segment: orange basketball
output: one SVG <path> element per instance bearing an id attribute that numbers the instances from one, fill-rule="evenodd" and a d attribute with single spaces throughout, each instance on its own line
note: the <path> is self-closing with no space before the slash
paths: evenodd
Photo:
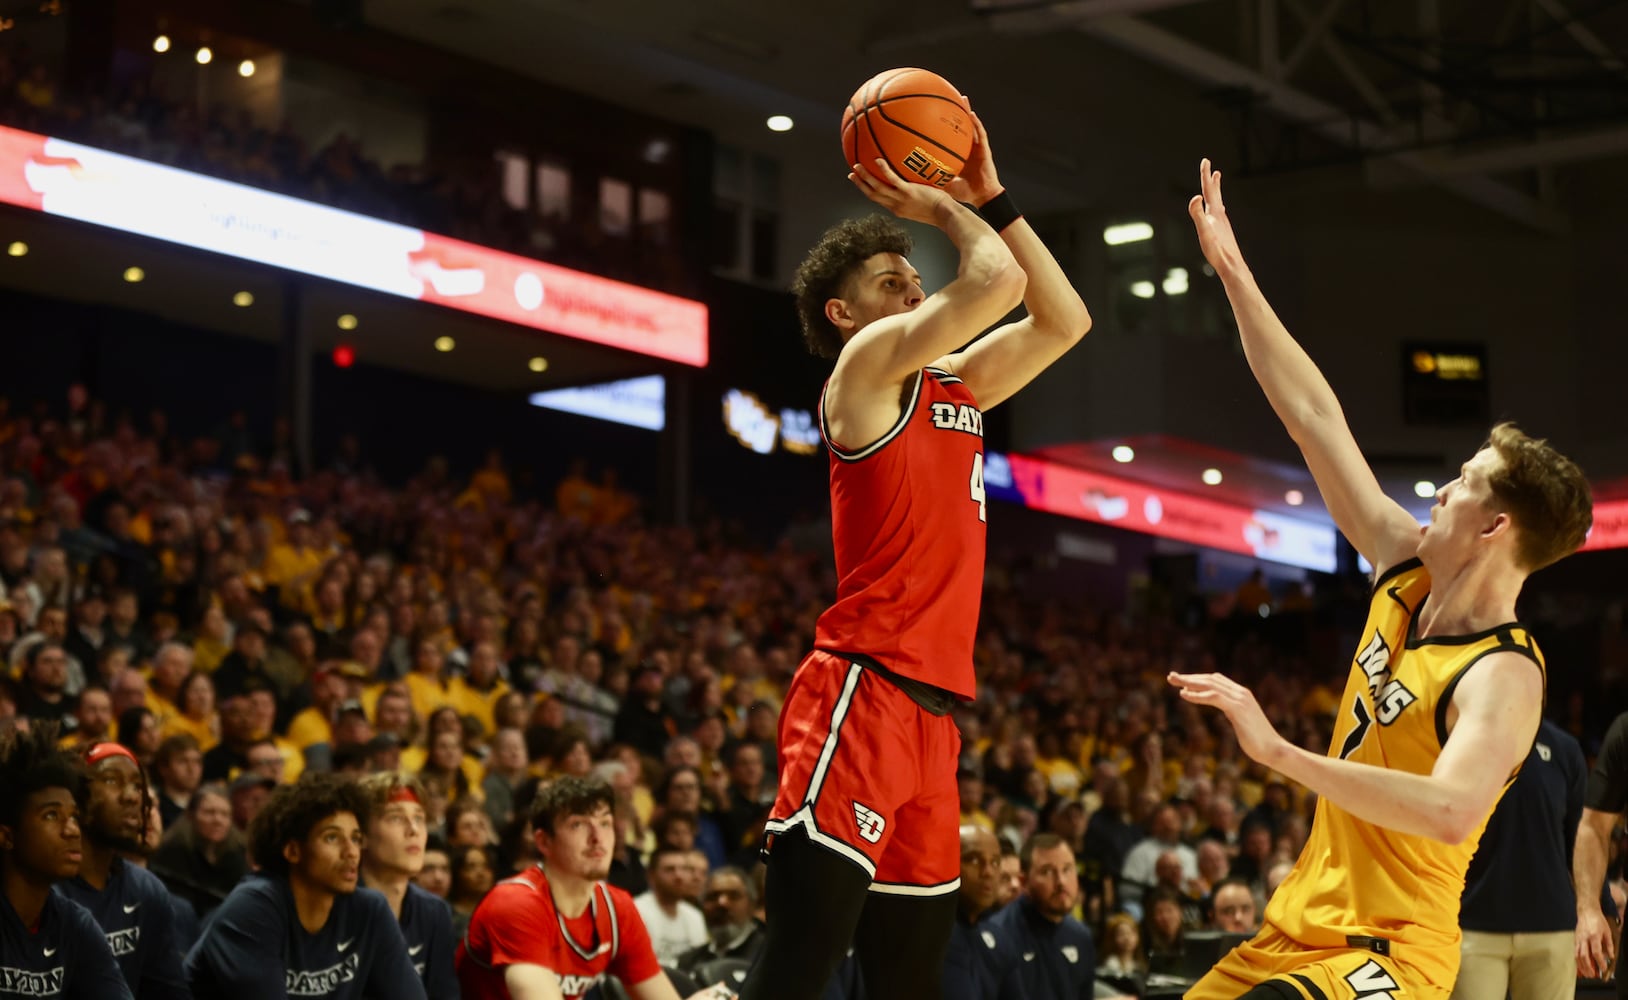
<path id="1" fill-rule="evenodd" d="M 842 121 L 842 139 L 845 161 L 850 167 L 857 162 L 874 169 L 874 159 L 883 158 L 906 180 L 942 188 L 959 174 L 974 144 L 975 130 L 968 106 L 954 86 L 939 75 L 919 68 L 896 68 L 879 73 L 858 89 L 850 100 Z"/>

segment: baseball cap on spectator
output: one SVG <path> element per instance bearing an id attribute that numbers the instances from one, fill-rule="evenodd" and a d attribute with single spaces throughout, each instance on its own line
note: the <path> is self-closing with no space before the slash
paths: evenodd
<path id="1" fill-rule="evenodd" d="M 276 780 L 252 770 L 244 770 L 232 781 L 229 787 L 229 794 L 234 795 L 240 792 L 257 788 L 271 789 L 276 787 Z"/>
<path id="2" fill-rule="evenodd" d="M 975 778 L 979 780 L 983 779 L 984 775 L 981 767 L 975 764 L 963 761 L 961 762 L 957 772 L 957 778 Z"/>
<path id="3" fill-rule="evenodd" d="M 366 745 L 369 755 L 375 754 L 401 748 L 401 740 L 394 732 L 380 732 L 372 738 Z"/>
<path id="4" fill-rule="evenodd" d="M 297 508 L 290 513 L 287 518 L 287 523 L 292 524 L 309 524 L 312 520 L 312 516 L 310 512 L 303 508 Z"/>
<path id="5" fill-rule="evenodd" d="M 347 714 L 352 713 L 359 714 L 365 719 L 368 717 L 366 711 L 360 700 L 355 699 L 350 699 L 341 703 L 338 709 L 337 716 L 341 717 Z"/>

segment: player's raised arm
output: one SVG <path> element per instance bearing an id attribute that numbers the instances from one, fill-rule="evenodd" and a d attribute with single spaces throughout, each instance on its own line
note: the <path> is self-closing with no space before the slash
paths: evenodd
<path id="1" fill-rule="evenodd" d="M 856 316 L 841 298 L 827 302 L 827 317 L 836 328 L 858 330 L 844 346 L 832 376 L 828 399 L 836 407 L 847 392 L 890 391 L 919 369 L 962 346 L 1007 314 L 1023 298 L 1026 276 L 1001 238 L 976 214 L 939 189 L 903 180 L 880 158 L 872 165 L 856 164 L 850 177 L 866 196 L 899 217 L 932 225 L 945 232 L 960 254 L 957 277 L 914 309 L 865 322 L 866 317 Z M 919 277 L 880 262 L 853 280 L 883 287 L 890 281 L 919 286 Z"/>
<path id="2" fill-rule="evenodd" d="M 1418 523 L 1398 504 L 1383 493 L 1353 437 L 1336 396 L 1318 368 L 1283 325 L 1260 290 L 1242 256 L 1224 206 L 1220 175 L 1205 159 L 1200 166 L 1201 193 L 1188 204 L 1204 256 L 1221 280 L 1234 311 L 1246 357 L 1253 373 L 1281 422 L 1299 447 L 1336 525 L 1379 572 L 1414 556 L 1420 532 Z"/>
<path id="3" fill-rule="evenodd" d="M 1023 300 L 1028 316 L 990 332 L 965 350 L 940 360 L 936 365 L 964 379 L 984 412 L 1011 397 L 1082 339 L 1092 326 L 1092 316 L 1060 266 L 1026 219 L 1021 216 L 999 180 L 985 127 L 973 114 L 976 142 L 961 174 L 947 189 L 955 199 L 978 206 L 980 215 L 996 230 L 1028 278 Z"/>

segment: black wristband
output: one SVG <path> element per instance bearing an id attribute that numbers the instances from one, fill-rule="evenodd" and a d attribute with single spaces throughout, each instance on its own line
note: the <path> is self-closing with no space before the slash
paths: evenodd
<path id="1" fill-rule="evenodd" d="M 1003 188 L 1002 192 L 981 206 L 977 210 L 982 219 L 998 234 L 1022 217 L 1022 213 L 1018 210 L 1009 193 Z"/>

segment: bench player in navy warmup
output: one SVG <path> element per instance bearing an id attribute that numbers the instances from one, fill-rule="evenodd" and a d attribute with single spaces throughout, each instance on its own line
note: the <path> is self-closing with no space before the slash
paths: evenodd
<path id="1" fill-rule="evenodd" d="M 955 917 L 960 864 L 957 765 L 960 741 L 949 707 L 975 696 L 972 654 L 983 580 L 986 508 L 983 484 L 982 413 L 1006 400 L 1074 345 L 1090 329 L 1090 315 L 1062 271 L 1000 185 L 984 127 L 974 119 L 978 139 L 961 177 L 944 190 L 903 181 L 882 161 L 853 165 L 852 181 L 868 198 L 898 216 L 943 230 L 960 254 L 956 278 L 929 297 L 908 260 L 912 241 L 896 222 L 881 216 L 839 224 L 824 235 L 799 268 L 795 288 L 802 330 L 812 352 L 836 361 L 819 407 L 830 458 L 830 490 L 839 594 L 818 622 L 815 645 L 794 676 L 779 726 L 779 793 L 768 822 L 767 935 L 763 951 L 740 994 L 747 1000 L 816 998 L 853 942 L 870 996 L 938 996 L 944 951 Z M 966 346 L 1022 301 L 1029 314 Z"/>
<path id="2" fill-rule="evenodd" d="M 329 773 L 307 773 L 294 785 L 279 786 L 250 825 L 250 853 L 260 871 L 245 877 L 210 917 L 201 938 L 185 961 L 194 996 L 202 1000 L 286 1000 L 290 997 L 353 1000 L 386 996 L 394 1000 L 425 1000 L 425 989 L 410 961 L 395 916 L 381 894 L 357 887 L 368 804 L 366 795 L 353 780 Z"/>
<path id="3" fill-rule="evenodd" d="M 57 747 L 57 726 L 37 723 L 31 731 L 13 731 L 0 738 L 0 1000 L 27 998 L 62 998 L 66 1000 L 131 1000 L 131 995 L 102 932 L 88 910 L 52 892 L 53 884 L 76 875 L 83 860 L 78 808 L 84 792 L 84 772 L 79 761 Z"/>
<path id="4" fill-rule="evenodd" d="M 453 963 L 455 945 L 448 903 L 411 882 L 423 869 L 428 832 L 423 790 L 417 780 L 406 773 L 389 771 L 370 774 L 359 782 L 370 803 L 361 868 L 363 884 L 381 893 L 397 917 L 410 960 L 423 982 L 429 1000 L 459 1000 L 460 990 Z"/>
<path id="5" fill-rule="evenodd" d="M 186 1000 L 190 995 L 181 966 L 183 946 L 176 932 L 176 914 L 170 893 L 158 876 L 121 858 L 120 853 L 141 851 L 151 799 L 144 773 L 133 754 L 119 743 L 104 742 L 91 745 L 85 753 L 89 787 L 81 820 L 83 857 L 78 874 L 55 885 L 55 892 L 85 907 L 99 924 L 127 984 L 137 1000 Z"/>

